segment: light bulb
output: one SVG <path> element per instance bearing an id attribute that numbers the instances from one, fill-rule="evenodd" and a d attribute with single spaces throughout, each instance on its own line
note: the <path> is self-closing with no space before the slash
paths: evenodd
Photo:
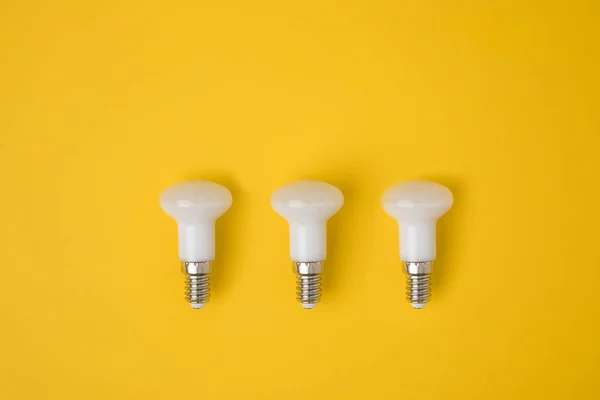
<path id="1" fill-rule="evenodd" d="M 271 205 L 276 212 L 288 221 L 289 225 L 290 245 L 290 254 L 293 266 L 293 270 L 297 277 L 297 299 L 305 309 L 313 309 L 321 298 L 321 275 L 323 268 L 323 263 L 327 255 L 326 230 L 327 220 L 337 212 L 343 204 L 344 200 L 342 192 L 336 187 L 324 182 L 316 181 L 298 181 L 284 186 L 276 190 L 271 199 Z"/>
<path id="2" fill-rule="evenodd" d="M 430 181 L 415 180 L 401 183 L 386 190 L 382 198 L 382 203 L 384 210 L 398 221 L 400 234 L 400 258 L 402 262 L 404 271 L 407 275 L 407 298 L 415 309 L 423 309 L 430 298 L 431 287 L 430 278 L 433 262 L 436 257 L 436 221 L 451 208 L 453 201 L 453 196 L 450 190 L 444 186 Z"/>
<path id="3" fill-rule="evenodd" d="M 228 189 L 215 183 L 207 181 L 190 181 L 173 185 L 164 190 L 160 197 L 160 205 L 166 214 L 176 220 L 178 228 L 179 258 L 181 262 L 181 268 L 186 277 L 186 299 L 194 309 L 200 309 L 205 305 L 210 296 L 210 274 L 215 254 L 215 221 L 229 209 L 232 203 L 232 196 Z"/>

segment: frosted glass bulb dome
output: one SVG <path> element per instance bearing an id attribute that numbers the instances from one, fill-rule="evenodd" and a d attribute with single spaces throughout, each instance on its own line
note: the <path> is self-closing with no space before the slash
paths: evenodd
<path id="1" fill-rule="evenodd" d="M 453 196 L 450 190 L 444 186 L 431 181 L 416 180 L 404 182 L 391 187 L 384 194 L 382 200 L 383 207 L 387 213 L 398 221 L 400 230 L 400 260 L 413 262 L 426 261 L 433 261 L 436 257 L 436 221 L 450 209 L 453 203 Z"/>
<path id="2" fill-rule="evenodd" d="M 292 260 L 298 262 L 312 262 L 325 260 L 327 255 L 326 242 L 326 221 L 335 214 L 342 207 L 344 200 L 342 192 L 336 187 L 327 183 L 318 181 L 299 181 L 283 186 L 275 191 L 271 200 L 271 205 L 276 212 L 288 221 L 290 229 L 290 255 Z"/>
<path id="3" fill-rule="evenodd" d="M 213 260 L 215 255 L 215 221 L 229 209 L 232 203 L 232 196 L 228 189 L 215 183 L 207 181 L 191 181 L 176 184 L 164 190 L 160 197 L 160 204 L 164 212 L 176 220 L 178 227 L 179 249 L 179 257 L 181 261 L 195 262 Z"/>

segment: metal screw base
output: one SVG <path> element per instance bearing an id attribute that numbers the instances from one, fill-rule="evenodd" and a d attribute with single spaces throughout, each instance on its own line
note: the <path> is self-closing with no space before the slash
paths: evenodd
<path id="1" fill-rule="evenodd" d="M 431 297 L 431 283 L 430 274 L 432 271 L 432 261 L 427 261 L 425 262 L 403 262 L 403 268 L 407 278 L 406 295 L 413 308 L 418 309 L 424 308 Z"/>
<path id="2" fill-rule="evenodd" d="M 208 302 L 210 295 L 210 272 L 212 264 L 212 261 L 204 261 L 200 262 L 182 262 L 181 264 L 183 273 L 186 275 L 185 292 L 185 297 L 194 309 L 200 309 Z"/>
<path id="3" fill-rule="evenodd" d="M 317 262 L 293 262 L 293 270 L 297 277 L 296 297 L 305 309 L 313 309 L 321 299 L 321 276 L 323 265 L 322 260 Z"/>

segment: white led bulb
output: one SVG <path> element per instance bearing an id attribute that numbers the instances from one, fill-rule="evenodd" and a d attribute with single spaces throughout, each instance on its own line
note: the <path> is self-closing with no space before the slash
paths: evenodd
<path id="1" fill-rule="evenodd" d="M 436 257 L 436 221 L 449 210 L 453 203 L 453 197 L 451 191 L 444 186 L 430 181 L 416 180 L 401 183 L 392 187 L 385 191 L 382 200 L 383 207 L 387 213 L 398 221 L 400 233 L 400 255 L 407 278 L 407 298 L 415 309 L 423 308 L 430 299 L 430 274 L 432 270 L 432 264 Z"/>
<path id="2" fill-rule="evenodd" d="M 202 308 L 208 300 L 210 295 L 210 273 L 215 254 L 215 221 L 229 209 L 232 203 L 232 196 L 228 189 L 215 183 L 207 181 L 190 181 L 174 185 L 164 190 L 160 197 L 160 205 L 166 214 L 176 220 L 178 228 L 179 256 L 183 272 L 187 275 L 186 298 L 194 309 Z"/>
<path id="3" fill-rule="evenodd" d="M 293 264 L 293 269 L 297 276 L 297 298 L 306 309 L 313 309 L 321 298 L 321 274 L 324 261 L 327 255 L 327 240 L 326 228 L 327 220 L 339 210 L 344 202 L 343 193 L 337 188 L 327 183 L 318 181 L 299 181 L 283 186 L 275 191 L 271 200 L 271 205 L 276 212 L 288 221 L 289 225 L 290 245 L 290 254 Z"/>

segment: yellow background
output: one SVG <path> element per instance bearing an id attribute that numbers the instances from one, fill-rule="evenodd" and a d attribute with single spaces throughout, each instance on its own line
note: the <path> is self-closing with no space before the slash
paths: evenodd
<path id="1" fill-rule="evenodd" d="M 600 399 L 600 329 L 599 182 L 600 160 L 599 7 L 596 1 L 435 2 L 383 1 L 138 1 L 10 1 L 0 5 L 0 312 L 0 399 Z M 329 253 L 322 304 L 309 313 L 295 303 L 286 224 L 269 206 L 270 193 L 280 185 L 301 178 L 323 179 L 342 188 L 347 203 L 329 223 Z M 211 179 L 231 189 L 235 204 L 217 225 L 217 257 L 212 300 L 204 310 L 194 312 L 183 300 L 183 281 L 177 258 L 175 223 L 160 211 L 157 198 L 164 187 L 187 179 Z M 454 191 L 455 207 L 439 222 L 438 258 L 432 303 L 422 312 L 413 311 L 405 300 L 395 221 L 382 211 L 379 201 L 385 187 L 410 178 L 433 179 Z"/>

